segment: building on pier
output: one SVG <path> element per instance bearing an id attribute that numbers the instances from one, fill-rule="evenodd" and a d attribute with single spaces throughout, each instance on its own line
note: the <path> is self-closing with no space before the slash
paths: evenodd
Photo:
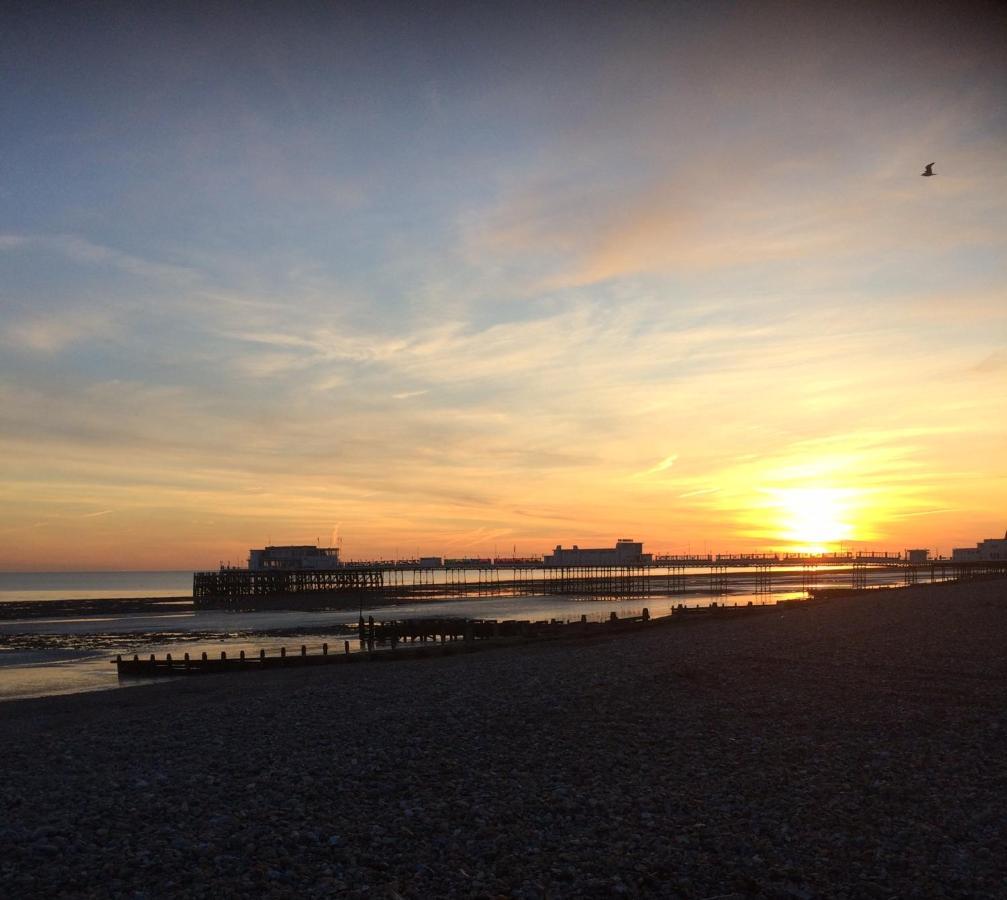
<path id="1" fill-rule="evenodd" d="M 614 548 L 580 548 L 576 545 L 569 549 L 565 549 L 558 544 L 553 552 L 544 557 L 544 565 L 548 567 L 577 566 L 632 566 L 649 565 L 653 562 L 652 554 L 643 552 L 643 544 L 629 539 L 619 539 Z"/>
<path id="2" fill-rule="evenodd" d="M 311 545 L 297 545 L 295 546 L 270 546 L 260 549 L 251 549 L 249 553 L 248 569 L 255 571 L 272 571 L 276 570 L 295 571 L 327 571 L 341 568 L 338 548 L 322 548 Z"/>
<path id="3" fill-rule="evenodd" d="M 953 548 L 952 553 L 952 560 L 957 562 L 976 561 L 994 561 L 1007 560 L 1007 531 L 1003 539 L 993 538 L 984 540 L 978 543 L 975 548 Z"/>

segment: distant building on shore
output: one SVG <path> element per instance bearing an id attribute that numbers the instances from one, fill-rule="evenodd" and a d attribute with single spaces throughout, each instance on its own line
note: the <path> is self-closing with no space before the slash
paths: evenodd
<path id="1" fill-rule="evenodd" d="M 979 542 L 975 548 L 953 548 L 952 553 L 952 561 L 986 561 L 1007 560 L 1007 531 L 1003 538 L 991 538 Z"/>
<path id="2" fill-rule="evenodd" d="M 544 564 L 549 567 L 586 565 L 607 566 L 623 566 L 646 565 L 652 563 L 652 554 L 643 553 L 643 544 L 629 539 L 619 539 L 614 548 L 580 548 L 576 545 L 569 549 L 565 549 L 558 544 L 553 552 L 544 557 Z"/>
<path id="3" fill-rule="evenodd" d="M 294 546 L 268 546 L 263 549 L 250 549 L 248 565 L 249 570 L 307 570 L 312 571 L 337 569 L 341 567 L 338 548 L 322 548 L 311 545 L 296 545 Z"/>

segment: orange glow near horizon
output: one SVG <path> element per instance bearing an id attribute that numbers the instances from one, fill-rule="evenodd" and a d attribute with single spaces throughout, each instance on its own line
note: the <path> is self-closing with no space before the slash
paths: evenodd
<path id="1" fill-rule="evenodd" d="M 912 545 L 945 552 L 1002 532 L 1002 493 L 996 480 L 955 467 L 942 456 L 941 434 L 864 431 L 777 443 L 774 434 L 740 452 L 716 452 L 713 448 L 737 446 L 732 430 L 740 412 L 730 408 L 706 428 L 655 436 L 653 419 L 646 419 L 647 432 L 630 429 L 596 449 L 587 466 L 559 466 L 525 476 L 524 461 L 472 456 L 462 460 L 447 446 L 440 456 L 417 457 L 404 479 L 375 452 L 374 465 L 352 482 L 309 467 L 293 470 L 283 458 L 271 471 L 268 489 L 251 472 L 223 466 L 180 469 L 168 450 L 151 449 L 132 469 L 121 469 L 115 484 L 104 465 L 53 447 L 47 461 L 54 477 L 7 486 L 5 542 L 0 549 L 0 570 L 213 569 L 222 561 L 242 565 L 251 546 L 335 542 L 335 527 L 345 558 L 355 560 L 445 556 L 540 555 L 556 545 L 609 546 L 619 537 L 633 537 L 654 553 L 815 552 L 869 549 L 896 552 Z M 981 473 L 998 465 L 996 435 L 970 434 L 971 463 Z M 56 474 L 87 465 L 88 478 L 62 482 Z M 445 489 L 445 453 L 450 464 L 456 490 Z M 254 453 L 239 465 L 263 464 Z M 650 444 L 654 450 L 645 456 L 637 448 Z"/>

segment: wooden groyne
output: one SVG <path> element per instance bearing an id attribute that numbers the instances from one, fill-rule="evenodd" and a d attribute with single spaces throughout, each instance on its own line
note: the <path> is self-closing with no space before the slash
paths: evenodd
<path id="1" fill-rule="evenodd" d="M 117 657 L 114 662 L 121 677 L 159 677 L 229 671 L 249 671 L 302 666 L 344 664 L 375 660 L 383 661 L 474 650 L 500 644 L 618 632 L 638 628 L 660 620 L 652 619 L 646 609 L 640 615 L 619 617 L 613 612 L 609 619 L 601 622 L 590 622 L 585 615 L 575 622 L 552 620 L 477 620 L 450 618 L 376 622 L 372 616 L 359 620 L 356 639 L 310 649 L 304 644 L 290 651 L 284 646 L 270 652 L 262 648 L 253 655 L 240 650 L 236 655 L 222 651 L 218 657 L 202 653 L 197 658 L 187 653 L 181 655 Z"/>
<path id="2" fill-rule="evenodd" d="M 742 605 L 711 604 L 703 607 L 675 606 L 667 616 L 652 617 L 646 608 L 638 615 L 620 617 L 613 611 L 606 620 L 589 621 L 585 614 L 575 621 L 545 620 L 518 620 L 426 619 L 376 622 L 372 617 L 358 622 L 356 639 L 310 648 L 306 645 L 247 653 L 243 649 L 235 654 L 222 651 L 219 656 L 182 654 L 117 657 L 113 662 L 121 677 L 164 677 L 326 665 L 341 665 L 372 661 L 387 661 L 456 653 L 536 641 L 611 635 L 711 617 L 734 617 L 771 611 L 775 605 L 747 603 Z"/>

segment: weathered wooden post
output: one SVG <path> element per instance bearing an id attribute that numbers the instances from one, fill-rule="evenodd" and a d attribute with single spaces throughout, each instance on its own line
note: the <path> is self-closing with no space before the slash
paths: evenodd
<path id="1" fill-rule="evenodd" d="M 239 658 L 241 662 L 245 662 L 245 651 L 242 649 L 239 654 Z"/>
<path id="2" fill-rule="evenodd" d="M 609 621 L 614 623 L 614 622 L 618 621 L 618 617 L 616 611 L 612 610 L 610 614 Z"/>
<path id="3" fill-rule="evenodd" d="M 259 658 L 260 658 L 260 662 L 264 662 L 266 656 L 266 652 L 264 648 L 260 649 Z"/>
<path id="4" fill-rule="evenodd" d="M 208 658 L 207 653 L 206 651 L 203 651 L 201 655 L 202 662 L 206 662 Z"/>
<path id="5" fill-rule="evenodd" d="M 322 652 L 323 656 L 327 656 L 328 654 L 328 643 L 323 643 L 322 648 Z"/>
<path id="6" fill-rule="evenodd" d="M 375 638 L 375 629 L 373 616 L 368 616 L 368 633 L 367 646 L 368 652 L 373 651 Z"/>
<path id="7" fill-rule="evenodd" d="M 281 647 L 280 650 L 280 657 L 284 660 L 286 656 L 286 652 L 285 647 Z"/>
<path id="8" fill-rule="evenodd" d="M 358 636 L 361 649 L 363 649 L 366 643 L 366 632 L 364 619 L 361 612 L 358 622 Z"/>
<path id="9" fill-rule="evenodd" d="M 350 643 L 348 640 L 344 640 L 344 654 L 349 656 L 350 652 Z"/>
<path id="10" fill-rule="evenodd" d="M 650 622 L 650 616 L 649 609 L 645 607 L 642 611 L 642 618 L 644 622 Z"/>
<path id="11" fill-rule="evenodd" d="M 302 644 L 300 649 L 301 653 L 300 652 L 301 657 L 305 657 L 306 655 L 306 646 Z"/>

